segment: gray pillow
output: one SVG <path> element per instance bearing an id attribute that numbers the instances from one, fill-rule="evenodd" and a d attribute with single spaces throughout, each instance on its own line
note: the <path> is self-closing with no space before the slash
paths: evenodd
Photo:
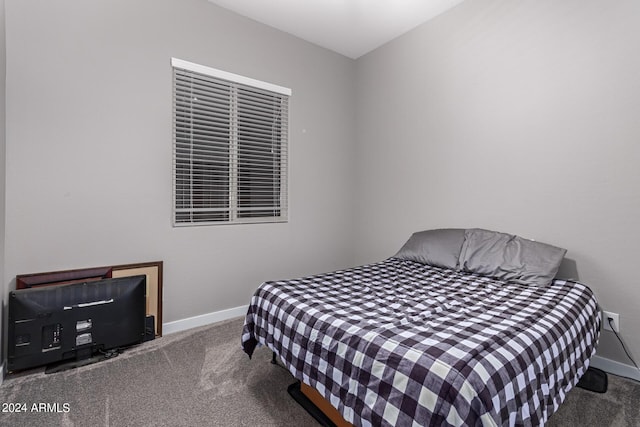
<path id="1" fill-rule="evenodd" d="M 487 275 L 501 280 L 523 284 L 548 285 L 553 280 L 567 250 L 546 244 L 529 240 L 513 235 L 480 229 L 467 229 L 465 233 L 465 238 L 461 250 L 459 260 L 459 268 L 464 271 Z"/>
<path id="2" fill-rule="evenodd" d="M 465 234 L 465 229 L 434 229 L 414 233 L 394 257 L 396 258 L 410 260 L 438 267 L 456 269 Z"/>

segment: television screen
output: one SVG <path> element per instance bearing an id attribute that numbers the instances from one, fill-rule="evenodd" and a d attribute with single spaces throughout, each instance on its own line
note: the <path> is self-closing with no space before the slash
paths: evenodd
<path id="1" fill-rule="evenodd" d="M 8 367 L 9 371 L 20 370 L 70 359 L 80 359 L 142 342 L 145 335 L 146 297 L 146 275 L 142 275 L 89 282 L 31 288 L 12 291 L 9 296 L 9 330 Z"/>

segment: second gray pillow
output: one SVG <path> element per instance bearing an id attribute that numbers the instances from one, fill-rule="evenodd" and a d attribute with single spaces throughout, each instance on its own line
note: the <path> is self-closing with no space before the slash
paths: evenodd
<path id="1" fill-rule="evenodd" d="M 518 236 L 481 229 L 467 229 L 459 258 L 459 269 L 466 271 L 481 274 L 507 281 L 524 284 L 547 285 L 553 280 L 567 250 L 543 243 L 524 239 Z"/>

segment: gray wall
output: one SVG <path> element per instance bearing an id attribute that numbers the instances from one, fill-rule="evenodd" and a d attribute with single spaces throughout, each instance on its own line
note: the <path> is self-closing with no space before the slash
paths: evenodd
<path id="1" fill-rule="evenodd" d="M 355 63 L 351 60 L 212 5 L 205 0 L 59 0 L 55 1 L 10 0 L 6 2 L 7 58 L 7 81 L 6 260 L 5 281 L 13 288 L 15 274 L 157 260 L 164 260 L 164 322 L 249 304 L 251 294 L 263 280 L 291 277 L 344 267 L 353 263 L 351 203 L 355 130 Z M 172 56 L 291 88 L 290 119 L 290 219 L 289 223 L 175 228 L 171 227 L 172 145 Z"/>
<path id="2" fill-rule="evenodd" d="M 5 0 L 0 0 L 0 278 L 4 278 L 5 260 L 5 179 L 6 175 L 5 171 L 6 167 L 5 156 L 6 151 L 5 124 L 5 92 L 6 58 L 5 16 Z M 5 336 L 5 321 L 6 313 L 5 302 L 8 291 L 6 283 L 3 280 L 0 285 L 0 290 L 2 293 L 0 308 L 0 366 L 4 360 Z M 3 373 L 0 372 L 0 379 Z"/>
<path id="3" fill-rule="evenodd" d="M 357 60 L 357 103 L 358 127 L 356 213 L 357 263 L 363 263 L 393 255 L 413 231 L 439 227 L 481 227 L 513 233 L 568 248 L 567 256 L 575 261 L 580 278 L 594 290 L 603 309 L 619 313 L 623 336 L 636 358 L 640 360 L 640 323 L 637 258 L 640 235 L 640 78 L 640 2 L 633 0 L 610 1 L 596 0 L 534 1 L 477 0 L 465 2 L 445 14 Z M 629 364 L 612 334 L 606 331 L 597 354 Z"/>

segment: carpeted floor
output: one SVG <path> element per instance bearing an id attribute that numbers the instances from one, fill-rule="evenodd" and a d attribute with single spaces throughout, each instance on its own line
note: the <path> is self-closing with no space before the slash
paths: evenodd
<path id="1" fill-rule="evenodd" d="M 251 361 L 240 349 L 241 318 L 169 335 L 130 349 L 116 358 L 95 364 L 47 376 L 40 369 L 8 376 L 0 388 L 0 416 L 1 426 L 232 426 L 313 426 L 318 424 L 287 395 L 286 388 L 295 380 L 283 367 L 270 364 L 271 354 L 267 349 L 258 349 Z M 607 394 L 598 394 L 579 389 L 572 391 L 558 412 L 552 416 L 549 425 L 556 427 L 586 426 L 636 426 L 640 424 L 640 383 L 611 376 Z M 9 403 L 26 403 L 26 412 L 4 412 Z M 45 412 L 34 411 L 34 404 L 50 404 Z"/>
<path id="2" fill-rule="evenodd" d="M 640 382 L 635 381 L 609 374 L 607 392 L 602 394 L 588 391 L 577 387 L 571 390 L 557 412 L 551 416 L 546 426 L 550 427 L 577 427 L 581 426 L 608 427 L 635 427 L 640 426 Z"/>
<path id="3" fill-rule="evenodd" d="M 95 364 L 46 376 L 42 370 L 8 376 L 0 388 L 0 402 L 27 403 L 27 413 L 0 413 L 0 425 L 5 426 L 188 426 L 297 426 L 314 425 L 314 420 L 287 394 L 286 387 L 293 382 L 292 376 L 284 368 L 270 364 L 271 354 L 267 349 L 259 349 L 251 361 L 240 347 L 242 320 L 237 319 L 166 336 L 129 349 L 118 357 Z M 59 403 L 63 412 L 57 413 L 30 412 L 34 403 Z M 69 403 L 69 412 L 64 412 L 63 403 Z"/>

